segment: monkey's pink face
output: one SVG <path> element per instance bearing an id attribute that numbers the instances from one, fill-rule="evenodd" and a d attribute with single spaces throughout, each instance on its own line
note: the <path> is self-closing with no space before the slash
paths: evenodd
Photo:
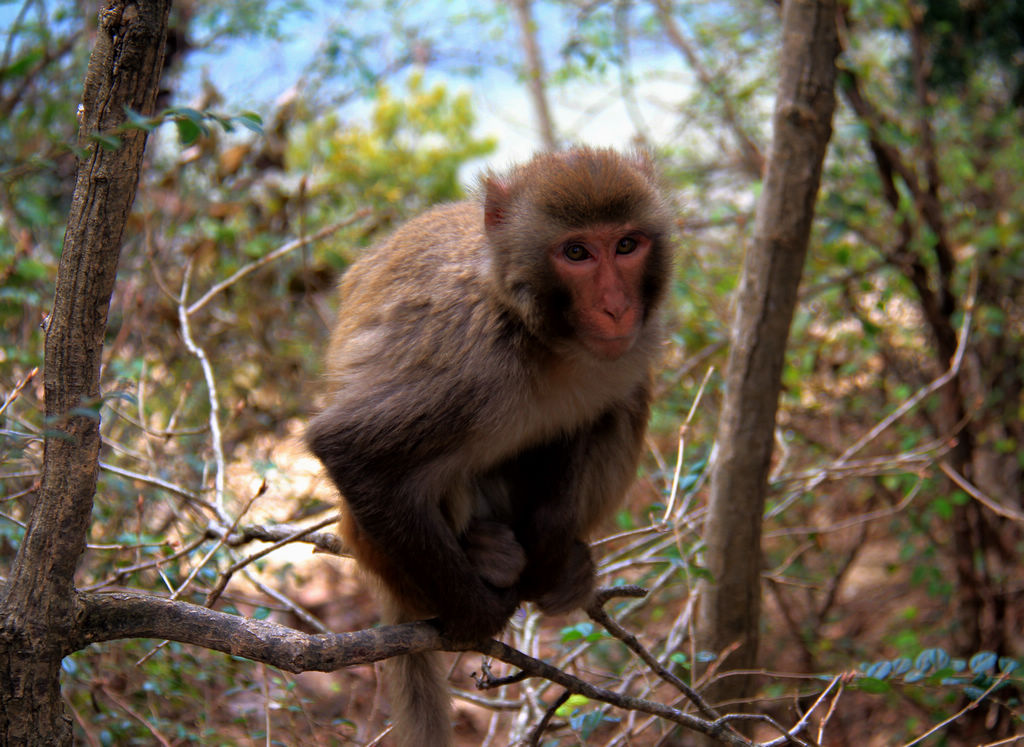
<path id="1" fill-rule="evenodd" d="M 629 226 L 605 225 L 574 232 L 555 244 L 551 254 L 555 272 L 570 292 L 572 300 L 570 315 L 574 330 L 585 347 L 597 356 L 614 360 L 629 351 L 638 337 L 644 318 L 642 290 L 645 265 L 651 249 L 651 240 L 642 232 Z"/>

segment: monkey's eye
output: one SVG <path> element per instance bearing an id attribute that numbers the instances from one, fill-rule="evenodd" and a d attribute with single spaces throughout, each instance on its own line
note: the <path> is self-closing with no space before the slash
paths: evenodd
<path id="1" fill-rule="evenodd" d="M 617 254 L 631 254 L 637 247 L 637 242 L 634 238 L 626 236 L 620 239 L 617 244 L 616 249 Z"/>
<path id="2" fill-rule="evenodd" d="M 590 257 L 590 254 L 584 245 L 577 243 L 573 243 L 566 246 L 563 251 L 566 258 L 574 262 L 582 261 Z"/>

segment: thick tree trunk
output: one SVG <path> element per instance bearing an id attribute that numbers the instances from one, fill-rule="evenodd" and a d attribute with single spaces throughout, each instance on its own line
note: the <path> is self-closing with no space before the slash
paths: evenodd
<path id="1" fill-rule="evenodd" d="M 761 557 L 761 528 L 784 353 L 807 248 L 824 155 L 831 134 L 837 43 L 835 3 L 829 0 L 785 0 L 783 11 L 783 46 L 780 59 L 780 78 L 773 120 L 773 139 L 767 162 L 763 191 L 758 205 L 754 241 L 745 258 L 732 333 L 725 394 L 717 438 L 717 455 L 712 474 L 708 515 L 704 529 L 707 567 L 714 579 L 701 589 L 697 630 L 698 648 L 719 653 L 730 652 L 718 669 L 748 668 L 755 664 L 758 642 Z M 709 691 L 712 702 L 744 696 L 744 678 L 728 678 Z"/>
<path id="2" fill-rule="evenodd" d="M 126 121 L 125 108 L 151 114 L 160 80 L 170 0 L 127 1 L 106 2 L 100 13 L 97 41 L 89 63 L 79 115 L 79 147 L 89 154 L 80 161 L 46 337 L 44 378 L 46 415 L 49 421 L 39 495 L 0 606 L 0 745 L 72 743 L 71 722 L 63 707 L 59 681 L 60 663 L 74 637 L 74 571 L 86 542 L 98 472 L 100 391 L 99 380 L 103 337 L 124 226 L 135 195 L 145 142 L 145 132 L 137 129 L 120 133 L 121 148 L 106 151 L 90 135 L 111 132 Z"/>

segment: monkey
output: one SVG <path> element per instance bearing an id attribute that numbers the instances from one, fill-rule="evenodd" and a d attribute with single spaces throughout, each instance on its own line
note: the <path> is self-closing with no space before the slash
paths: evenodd
<path id="1" fill-rule="evenodd" d="M 485 173 L 477 198 L 438 206 L 408 222 L 355 261 L 342 278 L 340 310 L 325 353 L 326 403 L 308 425 L 306 441 L 343 497 L 342 537 L 361 566 L 381 583 L 384 620 L 394 623 L 429 619 L 447 640 L 473 643 L 499 633 L 522 602 L 534 601 L 545 614 L 560 614 L 588 604 L 595 586 L 595 565 L 586 539 L 622 500 L 636 473 L 649 413 L 653 362 L 660 344 L 659 311 L 671 271 L 669 210 L 649 155 L 583 147 L 540 154 L 503 174 Z M 448 747 L 452 739 L 446 677 L 436 652 L 400 656 L 386 662 L 396 742 L 403 747 Z"/>

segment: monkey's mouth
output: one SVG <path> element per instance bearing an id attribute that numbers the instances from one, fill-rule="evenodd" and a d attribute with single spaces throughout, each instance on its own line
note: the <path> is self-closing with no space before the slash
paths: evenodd
<path id="1" fill-rule="evenodd" d="M 607 336 L 590 335 L 586 340 L 586 346 L 592 353 L 598 357 L 611 360 L 619 358 L 632 348 L 637 338 L 637 332 L 635 330 L 623 335 Z"/>

